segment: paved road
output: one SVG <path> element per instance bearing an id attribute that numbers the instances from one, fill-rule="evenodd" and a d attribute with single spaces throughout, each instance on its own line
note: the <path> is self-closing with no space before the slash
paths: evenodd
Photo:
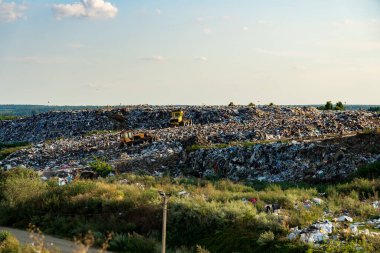
<path id="1" fill-rule="evenodd" d="M 80 250 L 81 249 L 78 245 L 71 241 L 57 238 L 52 236 L 44 235 L 44 241 L 46 246 L 47 244 L 47 247 L 52 247 L 57 248 L 63 253 L 86 252 Z M 22 244 L 28 243 L 32 243 L 34 241 L 30 238 L 30 234 L 29 232 L 17 229 L 5 227 L 0 227 L 0 231 L 8 231 L 12 233 Z M 90 248 L 87 252 L 90 253 L 95 253 L 100 252 L 99 250 L 92 248 Z"/>

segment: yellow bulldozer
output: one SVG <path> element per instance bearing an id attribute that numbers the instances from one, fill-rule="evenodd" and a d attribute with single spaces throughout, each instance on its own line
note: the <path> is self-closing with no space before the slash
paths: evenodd
<path id="1" fill-rule="evenodd" d="M 187 126 L 192 125 L 192 120 L 184 117 L 184 111 L 180 110 L 176 110 L 171 112 L 171 118 L 169 122 L 171 127 L 182 126 Z"/>
<path id="2" fill-rule="evenodd" d="M 145 132 L 133 133 L 133 131 L 123 131 L 121 132 L 120 133 L 120 147 L 137 145 L 140 144 L 147 142 L 151 142 L 155 140 L 156 139 L 155 136 Z"/>

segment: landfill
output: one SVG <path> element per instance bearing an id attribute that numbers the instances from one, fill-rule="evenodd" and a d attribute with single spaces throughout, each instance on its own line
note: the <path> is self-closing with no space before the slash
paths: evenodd
<path id="1" fill-rule="evenodd" d="M 252 107 L 246 106 L 128 106 L 130 107 L 103 109 L 56 112 L 50 112 L 11 121 L 0 121 L 0 142 L 4 143 L 11 142 L 39 142 L 51 139 L 79 136 L 92 131 L 107 130 L 142 129 L 161 129 L 167 127 L 171 111 L 181 108 L 196 126 L 202 126 L 183 131 L 188 136 L 191 132 L 198 131 L 207 134 L 210 140 L 214 142 L 259 139 L 298 138 L 338 133 L 343 133 L 379 127 L 380 123 L 380 113 L 363 111 L 320 111 L 313 107 L 290 107 L 268 106 Z M 175 135 L 182 131 L 176 131 Z"/>
<path id="2" fill-rule="evenodd" d="M 380 154 L 369 147 L 380 144 L 380 135 L 356 135 L 361 131 L 371 131 L 380 127 L 380 113 L 361 111 L 320 111 L 312 107 L 294 107 L 262 106 L 258 107 L 240 106 L 128 106 L 130 107 L 64 112 L 50 112 L 23 119 L 0 122 L 0 143 L 29 142 L 31 146 L 13 153 L 0 162 L 0 167 L 7 169 L 19 166 L 31 168 L 38 170 L 88 169 L 89 163 L 98 157 L 111 164 L 117 173 L 141 171 L 155 175 L 169 174 L 173 176 L 188 175 L 207 178 L 223 177 L 236 181 L 246 179 L 272 182 L 313 180 L 329 181 L 347 177 L 357 169 L 360 165 L 380 160 Z M 129 147 L 121 147 L 119 134 L 121 130 L 143 131 L 156 136 L 155 141 Z M 194 125 L 170 128 L 168 123 L 171 111 L 179 108 L 184 110 L 186 117 L 191 119 Z"/>

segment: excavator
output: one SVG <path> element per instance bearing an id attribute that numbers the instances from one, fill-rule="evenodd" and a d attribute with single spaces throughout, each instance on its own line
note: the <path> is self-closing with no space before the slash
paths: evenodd
<path id="1" fill-rule="evenodd" d="M 169 122 L 171 127 L 182 126 L 187 126 L 192 125 L 192 120 L 184 117 L 184 111 L 180 110 L 174 110 L 176 111 L 172 111 L 171 115 L 172 115 L 170 120 Z"/>
<path id="2" fill-rule="evenodd" d="M 141 144 L 147 142 L 151 142 L 155 140 L 155 136 L 145 132 L 133 133 L 133 131 L 124 131 L 120 132 L 120 147 L 128 146 L 132 146 L 137 144 Z"/>

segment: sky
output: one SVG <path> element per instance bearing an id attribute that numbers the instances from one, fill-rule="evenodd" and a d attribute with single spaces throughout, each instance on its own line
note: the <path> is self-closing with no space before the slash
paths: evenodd
<path id="1" fill-rule="evenodd" d="M 232 101 L 236 104 L 269 104 L 323 104 L 327 101 L 341 101 L 350 104 L 380 104 L 380 0 L 81 0 L 0 0 L 0 104 L 98 105 L 141 104 L 161 105 L 170 104 L 224 105 Z"/>

